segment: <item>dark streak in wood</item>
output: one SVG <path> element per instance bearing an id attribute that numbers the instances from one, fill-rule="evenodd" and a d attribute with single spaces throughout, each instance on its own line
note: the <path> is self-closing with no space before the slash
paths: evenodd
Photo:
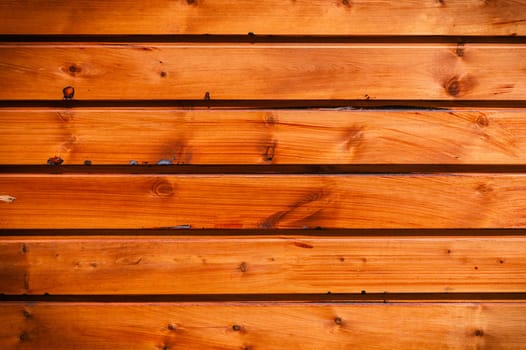
<path id="1" fill-rule="evenodd" d="M 259 226 L 260 228 L 267 229 L 275 228 L 278 223 L 282 220 L 289 214 L 297 209 L 310 203 L 316 202 L 321 200 L 325 198 L 329 195 L 325 190 L 319 190 L 321 191 L 312 192 L 291 205 L 290 205 L 288 210 L 276 212 L 265 219 Z"/>
<path id="2" fill-rule="evenodd" d="M 294 244 L 294 245 L 301 248 L 305 248 L 310 249 L 315 248 L 311 245 L 303 242 L 296 241 L 292 243 Z"/>

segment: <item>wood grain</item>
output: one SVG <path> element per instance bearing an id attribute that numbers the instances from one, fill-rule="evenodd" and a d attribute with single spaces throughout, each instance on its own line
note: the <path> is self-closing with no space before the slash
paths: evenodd
<path id="1" fill-rule="evenodd" d="M 64 98 L 64 89 L 77 100 L 156 100 L 160 99 L 223 100 L 357 99 L 442 100 L 520 100 L 526 98 L 526 44 L 469 44 L 462 46 L 450 44 L 183 44 L 138 44 L 76 44 L 72 43 L 30 44 L 0 43 L 0 79 L 3 83 L 0 100 L 60 100 Z"/>
<path id="2" fill-rule="evenodd" d="M 393 0 L 380 1 L 368 0 L 341 1 L 307 0 L 288 1 L 268 0 L 256 3 L 248 0 L 182 1 L 159 0 L 146 4 L 131 0 L 115 0 L 110 3 L 99 0 L 80 0 L 72 2 L 31 0 L 27 1 L 5 0 L 0 3 L 0 32 L 4 34 L 238 34 L 244 35 L 250 32 L 258 34 L 315 35 L 525 35 L 525 20 L 526 4 L 523 0 L 487 1 L 467 0 L 445 1 L 430 1 L 408 0 L 402 2 Z"/>
<path id="3" fill-rule="evenodd" d="M 173 237 L 159 236 L 103 237 L 3 237 L 0 243 L 0 293 L 11 294 L 94 295 L 175 294 L 222 294 L 337 293 L 366 293 L 523 292 L 526 288 L 526 263 L 523 258 L 526 247 L 526 236 L 479 237 L 344 237 L 282 236 L 278 237 L 258 236 L 219 236 Z"/>
<path id="4" fill-rule="evenodd" d="M 348 349 L 459 349 L 526 349 L 526 304 L 517 302 L 503 303 L 472 303 L 329 304 L 249 303 L 198 303 L 180 304 L 174 303 L 126 304 L 104 303 L 58 303 L 46 304 L 0 303 L 0 345 L 6 349 L 128 349 Z"/>
<path id="5" fill-rule="evenodd" d="M 224 228 L 437 228 L 503 228 L 526 227 L 526 176 L 522 174 L 422 174 L 376 175 L 156 175 L 8 174 L 0 174 L 0 194 L 12 196 L 14 200 L 0 202 L 0 226 L 4 228 L 149 228 L 159 227 Z"/>
<path id="6" fill-rule="evenodd" d="M 200 110 L 188 111 L 167 109 L 0 109 L 0 138 L 6 141 L 0 144 L 0 164 L 45 164 L 50 157 L 60 156 L 66 165 L 81 164 L 88 159 L 93 164 L 128 164 L 132 160 L 142 163 L 156 164 L 161 159 L 169 160 L 176 164 L 490 164 L 526 164 L 526 112 L 522 109 L 500 110 L 403 111 L 397 110 L 380 111 L 354 110 Z"/>

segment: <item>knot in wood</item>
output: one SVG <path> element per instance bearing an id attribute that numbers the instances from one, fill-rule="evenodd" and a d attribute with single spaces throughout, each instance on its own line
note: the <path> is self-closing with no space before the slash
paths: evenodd
<path id="1" fill-rule="evenodd" d="M 152 194 L 153 192 L 156 196 L 163 197 L 169 197 L 173 196 L 174 192 L 174 188 L 172 184 L 166 180 L 162 179 L 155 182 L 152 186 Z"/>
<path id="2" fill-rule="evenodd" d="M 482 114 L 476 119 L 476 121 L 477 125 L 481 127 L 485 127 L 489 126 L 489 118 L 486 116 Z"/>
<path id="3" fill-rule="evenodd" d="M 75 89 L 71 86 L 68 86 L 63 89 L 63 96 L 64 100 L 69 100 L 73 99 L 75 93 Z"/>
<path id="4" fill-rule="evenodd" d="M 453 96 L 457 96 L 460 92 L 460 82 L 456 79 L 451 79 L 446 86 L 447 91 L 449 95 Z"/>

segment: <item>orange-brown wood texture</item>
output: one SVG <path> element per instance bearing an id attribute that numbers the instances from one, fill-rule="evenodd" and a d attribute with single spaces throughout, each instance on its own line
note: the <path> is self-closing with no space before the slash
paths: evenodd
<path id="1" fill-rule="evenodd" d="M 65 165 L 82 164 L 88 159 L 94 164 L 127 164 L 132 160 L 154 164 L 163 158 L 178 164 L 526 164 L 526 109 L 434 110 L 407 111 L 393 110 L 378 111 L 358 110 L 201 110 L 187 111 L 172 109 L 121 109 L 99 108 L 92 109 L 0 109 L 0 138 L 4 140 L 0 145 L 0 164 L 45 164 L 48 158 L 60 155 Z"/>
<path id="2" fill-rule="evenodd" d="M 245 35 L 251 32 L 259 34 L 298 35 L 525 35 L 525 22 L 526 2 L 522 0 L 487 1 L 473 0 L 438 1 L 432 0 L 379 1 L 371 0 L 302 0 L 287 1 L 269 0 L 255 2 L 247 0 L 216 0 L 212 1 L 192 0 L 141 2 L 129 0 L 114 0 L 109 7 L 108 2 L 100 0 L 79 0 L 74 2 L 33 0 L 29 1 L 5 0 L 0 3 L 0 33 L 7 34 L 225 34 L 238 34 Z"/>
<path id="3" fill-rule="evenodd" d="M 521 292 L 526 288 L 526 262 L 524 258 L 526 239 L 522 236 L 475 236 L 409 237 L 386 236 L 375 237 L 251 236 L 198 236 L 166 237 L 168 236 L 31 237 L 4 237 L 0 244 L 0 276 L 4 282 L 0 287 L 0 294 L 105 294 L 246 294 L 309 293 L 419 293 L 468 292 L 472 293 Z"/>
<path id="4" fill-rule="evenodd" d="M 370 175 L 147 175 L 19 174 L 0 174 L 0 194 L 4 198 L 0 203 L 0 225 L 5 228 L 152 228 L 156 227 L 227 228 L 400 228 L 473 228 L 526 227 L 526 176 L 522 174 L 418 174 Z"/>
<path id="5" fill-rule="evenodd" d="M 0 0 L 0 349 L 133 349 L 156 350 L 191 349 L 377 349 L 526 349 L 526 39 L 526 0 L 327 0 L 255 1 L 242 0 L 74 1 Z"/>
<path id="6" fill-rule="evenodd" d="M 0 303 L 0 340 L 7 349 L 125 349 L 277 349 L 396 349 L 526 349 L 526 330 L 524 326 L 526 303 L 506 303 L 472 302 L 468 303 L 458 303 L 330 304 L 300 303 L 296 304 L 280 303 L 148 303 L 144 304 L 86 303 Z"/>
<path id="7" fill-rule="evenodd" d="M 526 98 L 526 44 L 468 44 L 461 46 L 454 44 L 248 44 L 174 43 L 167 44 L 141 43 L 76 44 L 58 43 L 53 44 L 3 43 L 0 47 L 0 79 L 4 87 L 0 90 L 0 100 L 61 100 L 64 96 L 63 89 L 70 86 L 74 88 L 74 99 L 87 100 L 122 99 L 127 100 L 186 99 L 201 100 L 210 98 L 216 100 L 328 99 L 473 100 L 517 100 Z"/>

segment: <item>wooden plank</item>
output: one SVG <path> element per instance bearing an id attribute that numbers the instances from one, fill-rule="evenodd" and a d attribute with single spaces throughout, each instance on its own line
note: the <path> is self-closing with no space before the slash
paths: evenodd
<path id="1" fill-rule="evenodd" d="M 305 0 L 282 2 L 271 0 L 255 3 L 249 0 L 181 1 L 160 0 L 146 4 L 131 0 L 115 0 L 109 3 L 99 0 L 79 0 L 74 2 L 46 1 L 31 0 L 27 1 L 5 0 L 0 3 L 0 32 L 4 34 L 221 34 L 245 34 L 252 32 L 259 34 L 298 35 L 490 35 L 526 35 L 525 24 L 526 2 L 522 0 L 487 1 L 465 0 L 447 2 L 433 1 L 407 0 L 403 2 L 391 0 L 382 1 L 366 0 L 341 1 Z"/>
<path id="2" fill-rule="evenodd" d="M 0 138 L 6 141 L 0 144 L 0 164 L 45 164 L 50 157 L 60 156 L 66 164 L 83 164 L 86 159 L 93 164 L 128 164 L 132 160 L 142 163 L 156 164 L 161 159 L 169 160 L 176 164 L 490 164 L 526 164 L 526 112 L 522 109 L 500 110 L 403 111 L 397 110 L 382 111 L 352 110 L 198 110 L 188 111 L 166 109 L 0 109 Z"/>
<path id="3" fill-rule="evenodd" d="M 502 303 L 467 303 L 323 304 L 252 303 L 148 303 L 144 304 L 130 303 L 4 303 L 0 304 L 0 345 L 6 349 L 150 349 L 369 349 L 469 349 L 526 349 L 526 304 L 518 302 Z"/>
<path id="4" fill-rule="evenodd" d="M 75 44 L 71 43 L 41 44 L 5 43 L 0 46 L 0 79 L 3 83 L 0 99 L 13 100 L 61 100 L 64 96 L 63 90 L 68 87 L 66 96 L 81 100 L 128 99 L 186 99 L 201 100 L 210 98 L 219 100 L 282 99 L 392 99 L 475 100 L 479 99 L 502 100 L 518 100 L 526 98 L 526 44 L 469 44 L 462 46 L 450 44 L 184 44 Z"/>
<path id="5" fill-rule="evenodd" d="M 0 174 L 0 194 L 5 198 L 0 203 L 0 228 L 152 228 L 156 227 L 193 228 L 375 228 L 501 228 L 526 227 L 526 174 L 445 174 L 345 175 L 155 175 L 12 174 Z"/>
<path id="6" fill-rule="evenodd" d="M 526 236 L 480 237 L 391 237 L 235 236 L 215 236 L 179 237 L 154 236 L 104 237 L 5 237 L 0 241 L 0 277 L 0 294 L 50 294 L 55 295 L 122 294 L 133 295 L 156 294 L 205 294 L 354 293 L 368 293 L 521 292 L 526 290 L 526 262 L 523 258 L 526 250 Z"/>

